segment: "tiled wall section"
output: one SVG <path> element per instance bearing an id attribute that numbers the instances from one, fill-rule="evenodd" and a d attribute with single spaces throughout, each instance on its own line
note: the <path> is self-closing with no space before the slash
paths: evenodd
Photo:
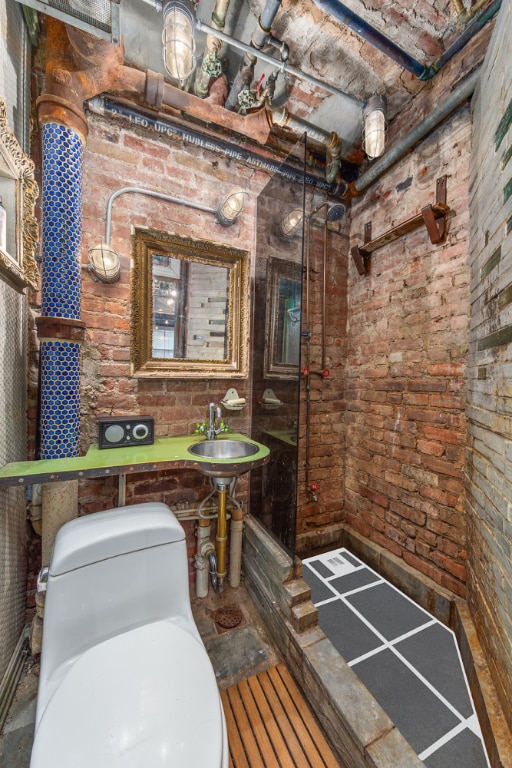
<path id="1" fill-rule="evenodd" d="M 512 370 L 511 342 L 512 338 L 512 200 L 509 192 L 512 178 L 512 75 L 510 68 L 512 41 L 509 31 L 512 23 L 512 2 L 503 2 L 495 34 L 488 52 L 479 89 L 474 103 L 474 136 L 471 172 L 471 306 L 470 354 L 468 374 L 468 505 L 469 599 L 473 613 L 478 619 L 481 639 L 494 666 L 495 679 L 510 726 L 512 722 L 510 694 L 512 675 L 512 618 L 510 610 L 512 587 L 511 547 L 512 543 L 512 413 L 510 381 Z"/>

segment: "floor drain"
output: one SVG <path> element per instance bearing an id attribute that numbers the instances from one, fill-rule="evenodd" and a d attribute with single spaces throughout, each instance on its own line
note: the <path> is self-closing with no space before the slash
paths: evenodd
<path id="1" fill-rule="evenodd" d="M 217 609 L 214 616 L 215 622 L 224 629 L 230 629 L 235 627 L 242 622 L 243 615 L 241 609 L 236 605 L 229 605 Z"/>

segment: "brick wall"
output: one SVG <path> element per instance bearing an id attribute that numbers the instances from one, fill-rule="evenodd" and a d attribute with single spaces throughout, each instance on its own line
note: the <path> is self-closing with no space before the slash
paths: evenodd
<path id="1" fill-rule="evenodd" d="M 251 191 L 251 196 L 240 221 L 230 228 L 220 226 L 212 214 L 137 194 L 123 194 L 114 202 L 112 210 L 111 243 L 121 256 L 121 277 L 118 283 L 107 285 L 94 281 L 89 271 L 82 272 L 82 317 L 87 327 L 82 359 L 81 406 L 81 452 L 85 454 L 90 444 L 97 442 L 97 416 L 147 414 L 154 416 L 156 436 L 192 433 L 196 422 L 206 419 L 208 402 L 219 402 L 229 387 L 236 386 L 240 395 L 250 401 L 247 379 L 141 379 L 130 376 L 130 286 L 131 226 L 148 227 L 232 246 L 253 252 L 255 199 L 266 178 L 264 174 L 197 147 L 189 146 L 89 114 L 89 133 L 84 163 L 83 228 L 83 264 L 87 263 L 87 249 L 104 240 L 107 201 L 113 192 L 124 186 L 137 186 L 214 207 L 236 183 Z M 126 504 L 155 500 L 162 501 L 177 509 L 191 508 L 209 492 L 208 480 L 194 470 L 128 475 Z M 110 508 L 117 504 L 117 480 L 80 481 L 80 514 Z M 232 430 L 249 434 L 250 411 L 249 407 L 242 411 L 225 414 Z M 185 523 L 192 558 L 194 547 L 193 522 Z M 236 495 L 243 501 L 246 496 L 246 480 L 242 477 Z"/>
<path id="2" fill-rule="evenodd" d="M 310 325 L 309 366 L 312 373 L 309 378 L 309 471 L 306 471 L 307 379 L 301 378 L 301 437 L 299 452 L 297 529 L 297 549 L 299 554 L 329 543 L 336 535 L 342 519 L 347 452 L 345 414 L 346 394 L 345 365 L 346 357 L 348 240 L 349 215 L 339 222 L 328 224 L 325 258 L 325 336 L 323 325 L 324 242 L 323 211 L 310 229 Z M 307 362 L 306 341 L 302 341 L 302 359 Z M 329 373 L 328 378 L 320 376 L 324 361 Z M 310 483 L 318 484 L 318 491 L 311 493 L 308 487 Z"/>
<path id="3" fill-rule="evenodd" d="M 352 205 L 351 244 L 362 244 L 365 223 L 371 221 L 373 238 L 419 213 L 422 207 L 435 201 L 437 178 L 447 175 L 447 202 L 457 215 L 451 219 L 448 237 L 444 245 L 432 245 L 424 226 L 373 253 L 369 276 L 360 276 L 352 262 L 349 266 L 348 340 L 346 375 L 347 397 L 347 439 L 345 512 L 348 525 L 459 595 L 465 595 L 467 556 L 463 493 L 465 426 L 465 384 L 469 311 L 469 272 L 467 260 L 469 211 L 468 189 L 471 124 L 469 106 L 464 106 L 396 165 Z M 439 99 L 444 85 L 441 79 L 435 86 Z M 426 90 L 422 100 L 433 98 L 430 88 Z"/>
<path id="4" fill-rule="evenodd" d="M 512 536 L 512 455 L 511 354 L 512 214 L 511 174 L 512 169 L 512 43 L 510 32 L 512 21 L 512 4 L 505 1 L 500 12 L 495 34 L 488 51 L 480 85 L 474 98 L 474 137 L 471 170 L 471 218 L 470 222 L 471 286 L 471 320 L 468 380 L 468 449 L 467 460 L 468 494 L 467 498 L 469 563 L 468 578 L 469 602 L 478 627 L 481 640 L 491 661 L 495 681 L 509 725 L 512 725 L 512 707 L 510 696 L 512 673 L 512 618 L 511 614 L 512 574 L 511 556 Z"/>

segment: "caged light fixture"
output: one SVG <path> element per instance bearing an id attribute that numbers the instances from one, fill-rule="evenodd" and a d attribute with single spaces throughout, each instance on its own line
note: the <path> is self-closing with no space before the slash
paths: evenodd
<path id="1" fill-rule="evenodd" d="M 303 217 L 303 211 L 299 207 L 288 212 L 277 225 L 276 230 L 276 234 L 281 238 L 290 239 L 296 235 L 298 235 L 301 228 Z"/>
<path id="2" fill-rule="evenodd" d="M 88 268 L 91 272 L 96 280 L 105 283 L 113 283 L 120 279 L 120 259 L 119 255 L 111 246 L 106 243 L 101 243 L 89 249 L 88 254 L 89 263 Z"/>
<path id="3" fill-rule="evenodd" d="M 214 208 L 158 192 L 137 187 L 124 187 L 111 194 L 107 204 L 105 242 L 100 243 L 89 249 L 88 254 L 89 263 L 86 268 L 91 272 L 95 280 L 105 283 L 113 283 L 120 279 L 120 257 L 110 244 L 112 209 L 114 201 L 121 195 L 128 193 L 135 193 L 187 206 L 205 212 L 212 213 L 222 226 L 229 227 L 235 223 L 245 207 L 245 201 L 249 194 L 238 186 L 232 189 L 229 194 L 224 197 L 218 208 Z"/>
<path id="4" fill-rule="evenodd" d="M 387 104 L 385 96 L 378 94 L 374 94 L 368 101 L 363 112 L 364 124 L 364 150 L 368 157 L 372 159 L 382 155 L 385 147 L 386 115 L 386 110 Z"/>
<path id="5" fill-rule="evenodd" d="M 163 7 L 163 17 L 164 27 L 162 35 L 164 66 L 172 82 L 180 88 L 184 87 L 195 69 L 195 44 L 194 29 L 195 21 L 194 6 L 190 0 L 168 0 Z"/>
<path id="6" fill-rule="evenodd" d="M 241 187 L 238 186 L 233 188 L 225 198 L 224 198 L 215 212 L 216 220 L 223 226 L 227 227 L 233 225 L 244 209 L 246 200 L 247 194 Z"/>

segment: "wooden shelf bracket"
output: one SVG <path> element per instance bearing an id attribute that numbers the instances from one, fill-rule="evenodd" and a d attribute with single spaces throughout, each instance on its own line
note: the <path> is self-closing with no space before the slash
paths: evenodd
<path id="1" fill-rule="evenodd" d="M 437 178 L 436 187 L 436 202 L 422 208 L 420 213 L 384 233 L 377 238 L 372 239 L 371 222 L 365 223 L 364 236 L 364 244 L 360 246 L 356 245 L 350 249 L 359 274 L 364 275 L 369 274 L 370 256 L 372 252 L 392 242 L 398 238 L 415 230 L 421 226 L 425 226 L 432 244 L 439 244 L 445 241 L 447 234 L 447 220 L 456 214 L 446 203 L 446 187 L 447 175 Z"/>

